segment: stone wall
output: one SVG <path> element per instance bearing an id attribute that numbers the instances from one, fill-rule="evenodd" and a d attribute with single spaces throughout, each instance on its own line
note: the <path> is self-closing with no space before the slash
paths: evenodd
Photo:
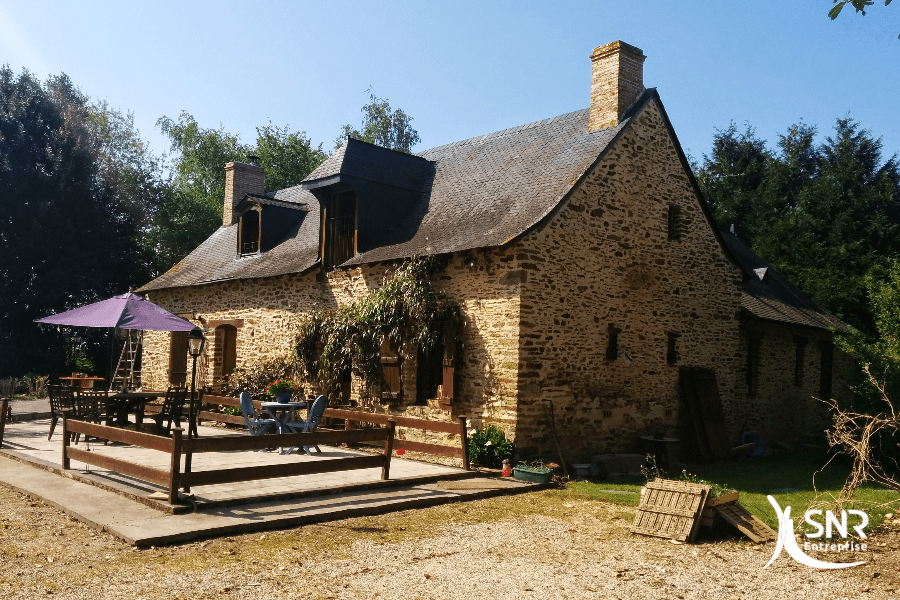
<path id="1" fill-rule="evenodd" d="M 289 355 L 293 350 L 297 326 L 304 314 L 316 307 L 334 308 L 348 304 L 380 285 L 391 267 L 381 264 L 347 270 L 244 280 L 200 286 L 151 291 L 147 298 L 159 305 L 196 323 L 207 331 L 207 344 L 198 366 L 198 385 L 215 385 L 221 371 L 220 335 L 215 331 L 220 325 L 237 327 L 237 367 L 251 366 L 265 360 Z M 461 356 L 457 357 L 456 385 L 452 416 L 464 415 L 479 423 L 484 416 L 503 424 L 512 435 L 516 408 L 515 390 L 518 365 L 519 284 L 517 262 L 511 250 L 496 249 L 461 253 L 449 257 L 447 265 L 434 282 L 436 292 L 459 305 L 463 316 Z M 167 387 L 170 335 L 166 332 L 146 332 L 143 353 L 143 385 L 154 390 Z M 416 355 L 414 351 L 402 363 L 403 396 L 398 400 L 380 409 L 401 412 L 416 401 Z M 354 378 L 351 388 L 351 399 L 361 405 L 373 404 L 359 378 Z"/>
<path id="2" fill-rule="evenodd" d="M 580 460 L 593 454 L 638 450 L 638 435 L 676 431 L 679 365 L 715 368 L 728 415 L 734 413 L 734 373 L 741 363 L 736 353 L 741 289 L 740 270 L 728 260 L 707 221 L 655 102 L 650 104 L 594 168 L 583 183 L 542 228 L 526 235 L 515 250 L 525 281 L 522 291 L 518 417 L 515 442 L 522 451 L 547 454 L 553 447 L 542 401 L 552 401 L 558 432 L 567 460 Z M 606 359 L 611 327 L 619 330 L 617 359 Z M 676 334 L 677 361 L 670 365 L 667 359 L 669 333 Z M 675 239 L 669 239 L 668 220 L 671 206 L 677 217 Z"/>
<path id="3" fill-rule="evenodd" d="M 823 433 L 830 423 L 830 416 L 824 404 L 817 399 L 821 397 L 822 348 L 831 346 L 831 334 L 824 331 L 778 323 L 750 320 L 741 329 L 740 348 L 740 361 L 744 366 L 738 373 L 734 386 L 738 391 L 738 410 L 736 416 L 742 430 L 758 432 L 765 443 L 774 444 L 782 441 L 794 446 L 814 436 L 820 443 L 824 438 Z M 835 348 L 831 370 L 831 397 L 848 400 L 851 392 L 845 381 L 845 371 L 853 362 Z M 749 390 L 747 383 L 747 357 L 753 339 L 756 355 L 753 368 L 753 384 Z M 798 374 L 798 344 L 801 348 Z"/>

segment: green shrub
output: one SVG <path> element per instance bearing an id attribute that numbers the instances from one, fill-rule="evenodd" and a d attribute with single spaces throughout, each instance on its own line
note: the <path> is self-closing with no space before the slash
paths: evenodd
<path id="1" fill-rule="evenodd" d="M 514 448 L 512 442 L 506 439 L 505 434 L 500 428 L 491 425 L 471 433 L 468 442 L 470 461 L 484 467 L 493 468 L 501 468 L 503 459 L 511 458 Z"/>
<path id="2" fill-rule="evenodd" d="M 223 382 L 222 390 L 224 395 L 236 397 L 242 392 L 246 392 L 255 397 L 263 397 L 266 393 L 266 387 L 272 382 L 279 379 L 287 379 L 294 376 L 296 364 L 291 358 L 284 357 L 266 361 L 250 367 L 237 367 L 230 377 Z"/>

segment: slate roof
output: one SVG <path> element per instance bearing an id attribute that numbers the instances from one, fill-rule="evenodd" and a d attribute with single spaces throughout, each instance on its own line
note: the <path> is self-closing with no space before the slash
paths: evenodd
<path id="1" fill-rule="evenodd" d="M 282 207 L 293 206 L 296 214 L 293 222 L 281 223 L 285 228 L 283 241 L 275 245 L 272 249 L 253 256 L 239 257 L 237 253 L 237 224 L 217 229 L 211 236 L 181 261 L 165 273 L 139 289 L 139 292 L 175 287 L 181 287 L 244 278 L 273 276 L 304 271 L 317 262 L 319 212 L 317 200 L 298 186 L 293 186 L 266 196 Z"/>
<path id="2" fill-rule="evenodd" d="M 303 189 L 314 189 L 334 181 L 341 176 L 349 176 L 354 179 L 376 182 L 396 188 L 418 192 L 422 192 L 426 181 L 433 173 L 434 165 L 428 160 L 419 156 L 388 149 L 359 140 L 350 138 L 301 182 Z"/>
<path id="3" fill-rule="evenodd" d="M 239 258 L 236 253 L 237 225 L 222 228 L 169 271 L 137 291 L 202 284 L 231 279 L 271 276 L 304 271 L 317 264 L 319 227 L 319 202 L 313 193 L 319 188 L 348 178 L 373 182 L 382 189 L 398 188 L 412 199 L 403 211 L 386 205 L 374 227 L 380 234 L 368 237 L 360 208 L 359 238 L 375 241 L 359 247 L 360 253 L 341 266 L 351 266 L 424 254 L 436 254 L 503 245 L 526 232 L 552 212 L 650 100 L 658 97 L 655 89 L 646 89 L 616 127 L 588 132 L 589 108 L 430 149 L 414 157 L 350 139 L 298 185 L 266 196 L 296 205 L 303 216 L 282 243 L 259 256 Z M 382 219 L 391 221 L 389 229 Z"/>
<path id="4" fill-rule="evenodd" d="M 723 231 L 721 237 L 743 271 L 745 279 L 742 296 L 742 308 L 754 318 L 822 329 L 847 329 L 846 324 L 818 307 L 812 300 L 787 280 L 734 235 Z"/>

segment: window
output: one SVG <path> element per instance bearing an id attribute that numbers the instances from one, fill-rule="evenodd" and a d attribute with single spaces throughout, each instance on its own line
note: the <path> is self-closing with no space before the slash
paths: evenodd
<path id="1" fill-rule="evenodd" d="M 257 209 L 249 209 L 240 216 L 238 235 L 238 249 L 240 256 L 249 255 L 258 253 L 260 249 L 260 211 Z"/>
<path id="2" fill-rule="evenodd" d="M 760 339 L 757 337 L 749 337 L 747 345 L 746 380 L 747 394 L 754 395 L 758 393 L 759 363 L 759 357 Z"/>
<path id="3" fill-rule="evenodd" d="M 674 205 L 670 205 L 668 208 L 667 225 L 668 240 L 677 240 L 681 238 L 680 225 L 680 208 Z"/>
<path id="4" fill-rule="evenodd" d="M 824 400 L 831 399 L 832 389 L 833 353 L 834 349 L 833 343 L 828 342 L 822 342 L 820 350 L 820 397 Z"/>
<path id="5" fill-rule="evenodd" d="M 618 336 L 622 330 L 613 324 L 609 324 L 608 329 L 608 345 L 606 351 L 606 360 L 613 361 L 617 360 L 618 356 Z"/>
<path id="6" fill-rule="evenodd" d="M 187 369 L 187 353 L 188 349 L 187 332 L 171 332 L 168 377 L 169 384 L 175 386 L 184 386 L 186 381 Z"/>
<path id="7" fill-rule="evenodd" d="M 680 334 L 675 332 L 667 332 L 667 363 L 673 365 L 677 363 L 679 357 L 677 352 L 676 345 L 677 340 L 680 336 Z"/>
<path id="8" fill-rule="evenodd" d="M 426 349 L 420 348 L 418 352 L 416 387 L 416 404 L 425 405 L 428 399 L 436 398 L 438 394 L 438 388 L 443 384 L 443 365 L 444 351 L 443 344 L 437 344 L 433 347 Z"/>
<path id="9" fill-rule="evenodd" d="M 416 404 L 425 405 L 429 399 L 438 398 L 453 398 L 454 390 L 456 337 L 455 328 L 452 324 L 445 328 L 443 340 L 430 349 L 420 349 L 418 355 L 416 387 Z"/>
<path id="10" fill-rule="evenodd" d="M 795 349 L 795 359 L 794 382 L 795 386 L 802 386 L 803 382 L 804 374 L 805 350 L 807 341 L 805 337 L 794 337 Z"/>
<path id="11" fill-rule="evenodd" d="M 337 382 L 339 387 L 339 396 L 333 404 L 349 404 L 352 386 L 352 370 L 348 367 L 339 374 Z"/>
<path id="12" fill-rule="evenodd" d="M 352 192 L 342 192 L 333 194 L 325 204 L 325 208 L 323 212 L 322 252 L 322 263 L 324 268 L 328 269 L 346 262 L 356 254 L 357 235 L 356 220 L 356 194 Z"/>

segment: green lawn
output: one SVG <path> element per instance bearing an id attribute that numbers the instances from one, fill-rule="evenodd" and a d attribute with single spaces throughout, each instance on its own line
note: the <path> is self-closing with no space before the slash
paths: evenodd
<path id="1" fill-rule="evenodd" d="M 802 521 L 804 513 L 811 504 L 833 501 L 839 494 L 850 468 L 850 462 L 840 456 L 826 465 L 829 456 L 823 451 L 803 449 L 767 457 L 743 459 L 739 461 L 690 467 L 689 471 L 700 479 L 740 491 L 740 504 L 772 527 L 777 529 L 777 521 L 774 509 L 767 500 L 767 495 L 772 495 L 783 509 L 789 505 L 796 524 Z M 870 517 L 869 529 L 882 523 L 886 513 L 900 514 L 900 493 L 869 485 L 856 490 L 853 506 L 844 507 L 864 510 Z M 598 499 L 637 506 L 638 495 L 612 494 L 608 490 L 639 491 L 642 481 L 633 479 L 604 482 L 572 482 L 566 492 L 574 497 L 585 499 Z M 823 510 L 834 507 L 818 506 Z M 856 523 L 851 515 L 848 521 Z"/>

